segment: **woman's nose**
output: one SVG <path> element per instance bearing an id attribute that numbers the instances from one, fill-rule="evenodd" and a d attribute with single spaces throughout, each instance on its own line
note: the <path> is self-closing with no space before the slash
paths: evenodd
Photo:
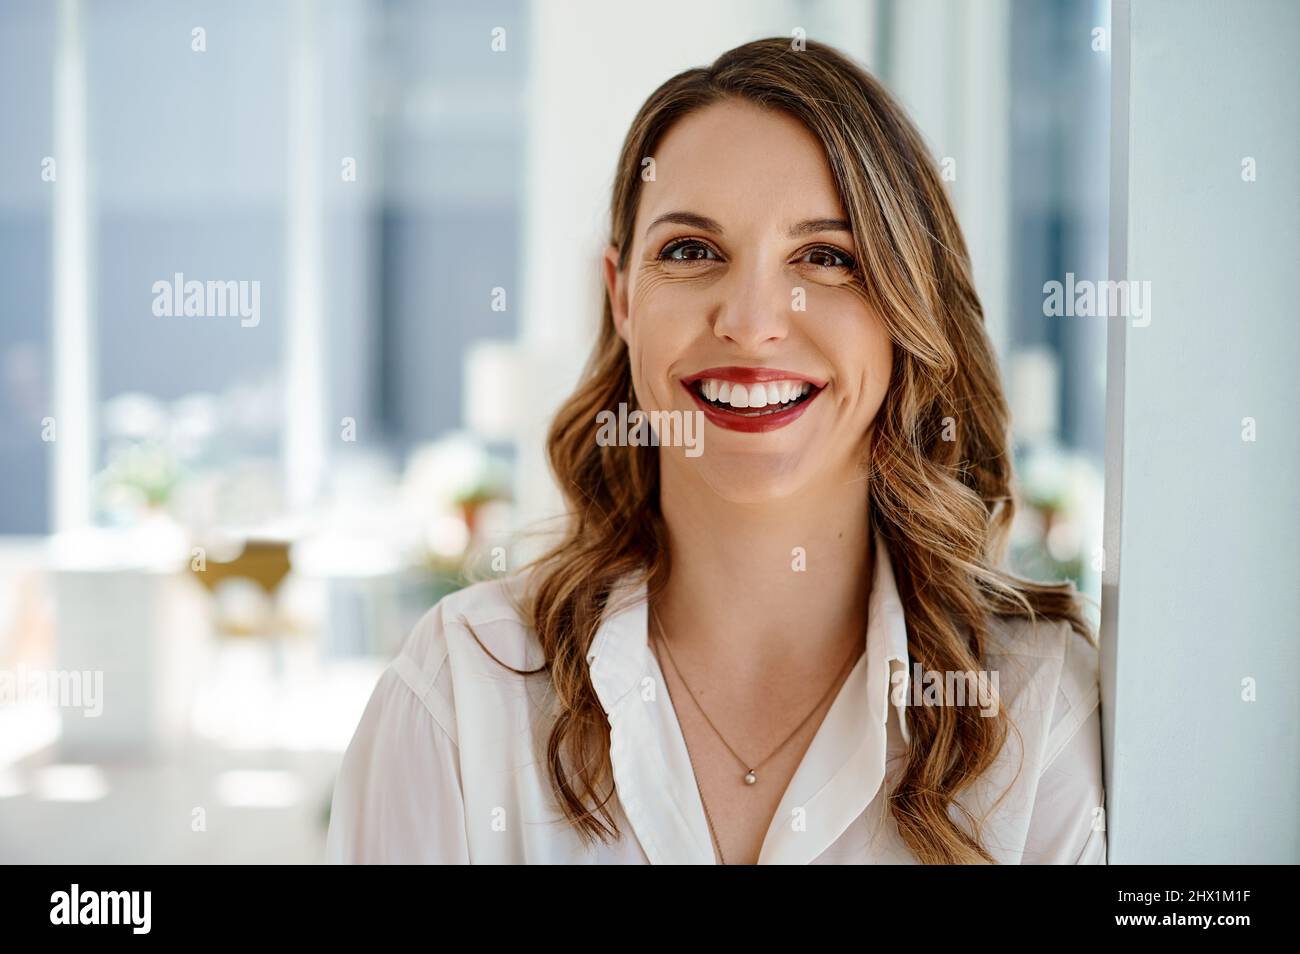
<path id="1" fill-rule="evenodd" d="M 770 342 L 782 341 L 788 334 L 796 292 L 788 279 L 775 272 L 757 268 L 733 268 L 728 279 L 716 286 L 723 296 L 717 306 L 713 329 L 716 336 L 742 348 L 753 349 Z"/>

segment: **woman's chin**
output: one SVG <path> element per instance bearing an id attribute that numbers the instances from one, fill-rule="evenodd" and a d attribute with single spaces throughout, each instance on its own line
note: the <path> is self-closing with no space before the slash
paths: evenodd
<path id="1" fill-rule="evenodd" d="M 799 465 L 803 456 L 775 455 L 728 455 L 727 460 L 695 461 L 698 476 L 717 496 L 731 503 L 753 504 L 777 501 L 797 494 L 807 481 L 806 470 Z"/>

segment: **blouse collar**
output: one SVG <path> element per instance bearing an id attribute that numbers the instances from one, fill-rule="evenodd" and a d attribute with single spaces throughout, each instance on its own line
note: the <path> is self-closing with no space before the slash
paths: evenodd
<path id="1" fill-rule="evenodd" d="M 906 623 L 886 546 L 877 533 L 865 650 L 836 696 L 783 797 L 767 832 L 758 863 L 797 864 L 809 863 L 829 848 L 873 801 L 885 778 L 891 686 L 899 733 L 905 744 L 909 738 L 905 715 L 909 679 Z M 609 607 L 587 654 L 592 683 L 610 723 L 610 755 L 619 801 L 651 863 L 714 863 L 713 844 L 685 743 L 649 642 L 645 583 L 628 576 L 611 595 Z"/>

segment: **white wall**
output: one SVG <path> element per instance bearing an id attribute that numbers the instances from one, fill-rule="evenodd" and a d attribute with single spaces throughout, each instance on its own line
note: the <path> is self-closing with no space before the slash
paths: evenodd
<path id="1" fill-rule="evenodd" d="M 1300 858 L 1296 811 L 1300 798 L 1300 655 L 1300 542 L 1300 429 L 1295 422 L 1300 341 L 1295 280 L 1300 254 L 1300 214 L 1295 165 L 1300 152 L 1300 6 L 1290 0 L 1118 0 L 1113 9 L 1111 276 L 1152 283 L 1149 326 L 1110 318 L 1108 350 L 1107 565 L 1103 579 L 1104 721 L 1108 775 L 1108 828 L 1111 863 L 1296 863 Z M 1257 161 L 1257 181 L 1242 181 L 1243 157 Z M 1256 420 L 1257 440 L 1243 441 L 1243 417 Z M 1243 701 L 1243 680 L 1254 679 L 1258 701 Z"/>

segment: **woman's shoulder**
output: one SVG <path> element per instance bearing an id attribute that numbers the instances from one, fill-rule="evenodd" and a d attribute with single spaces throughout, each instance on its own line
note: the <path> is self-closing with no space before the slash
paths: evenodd
<path id="1" fill-rule="evenodd" d="M 462 863 L 469 860 L 465 800 L 482 789 L 486 777 L 499 784 L 506 767 L 534 764 L 531 736 L 519 731 L 535 702 L 528 680 L 509 669 L 538 670 L 542 655 L 530 628 L 521 617 L 524 574 L 471 584 L 439 600 L 419 617 L 377 682 L 342 761 L 332 803 L 326 857 L 338 861 L 403 861 Z"/>
<path id="2" fill-rule="evenodd" d="M 457 711 L 472 702 L 464 690 L 458 693 L 456 686 L 497 686 L 493 703 L 502 703 L 501 693 L 516 685 L 522 695 L 521 678 L 509 670 L 537 670 L 545 660 L 532 628 L 522 616 L 528 573 L 520 572 L 497 579 L 475 582 L 441 598 L 418 618 L 388 668 L 413 692 L 456 738 Z"/>
<path id="3" fill-rule="evenodd" d="M 1068 668 L 1073 675 L 1086 674 L 1090 669 L 1095 673 L 1098 660 L 1097 646 L 1093 638 L 1079 631 L 1070 620 L 1039 615 L 1031 619 L 1027 617 L 994 616 L 988 629 L 985 650 L 986 655 L 1007 658 L 1053 660 Z"/>
<path id="4" fill-rule="evenodd" d="M 1093 638 L 1080 632 L 1068 620 L 1039 617 L 1033 619 L 1014 617 L 997 617 L 990 628 L 985 649 L 986 669 L 997 674 L 999 693 L 1005 707 L 1024 718 L 1033 714 L 1044 723 L 1049 759 L 1053 751 L 1067 742 L 1099 705 L 1099 650 Z"/>
<path id="5" fill-rule="evenodd" d="M 448 655 L 466 651 L 465 641 L 477 646 L 474 636 L 496 657 L 512 666 L 524 667 L 525 657 L 537 645 L 530 626 L 523 617 L 527 573 L 521 572 L 502 578 L 475 582 L 442 597 L 419 618 L 401 646 L 398 654 L 435 671 Z"/>

